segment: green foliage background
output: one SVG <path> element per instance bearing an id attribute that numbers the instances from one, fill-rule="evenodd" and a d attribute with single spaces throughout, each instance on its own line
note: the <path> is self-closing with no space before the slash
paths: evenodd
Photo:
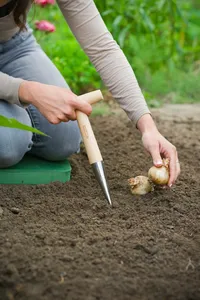
<path id="1" fill-rule="evenodd" d="M 200 49 L 200 4 L 199 0 L 102 0 L 96 0 L 95 2 L 108 28 L 124 52 L 137 76 L 139 83 L 150 106 L 158 106 L 164 102 L 174 103 L 199 101 L 200 87 L 200 61 L 199 57 Z M 33 8 L 29 20 L 30 24 L 34 29 L 34 21 L 45 19 L 55 24 L 56 28 L 56 32 L 51 34 L 35 31 L 36 37 L 44 50 L 61 72 L 74 92 L 81 93 L 96 88 L 103 88 L 102 83 L 99 76 L 73 36 L 56 4 L 45 8 L 37 7 Z"/>

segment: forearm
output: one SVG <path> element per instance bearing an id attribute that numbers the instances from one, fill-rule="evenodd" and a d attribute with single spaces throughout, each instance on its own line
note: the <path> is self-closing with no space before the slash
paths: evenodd
<path id="1" fill-rule="evenodd" d="M 103 81 L 120 105 L 122 109 L 124 109 L 130 119 L 136 124 L 139 118 L 146 113 L 150 113 L 146 103 L 133 71 L 125 56 L 120 48 L 114 40 L 104 23 L 93 1 L 91 0 L 74 1 L 58 0 L 59 5 L 72 31 L 83 49 L 84 50 L 99 73 Z"/>
<path id="2" fill-rule="evenodd" d="M 0 72 L 0 99 L 8 102 L 12 104 L 16 104 L 20 106 L 21 106 L 18 93 L 19 89 L 20 86 L 23 81 L 23 79 L 17 78 L 12 77 L 4 73 Z"/>

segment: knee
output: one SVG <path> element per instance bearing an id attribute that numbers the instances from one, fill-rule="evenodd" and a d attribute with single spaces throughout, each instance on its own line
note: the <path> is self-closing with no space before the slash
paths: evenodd
<path id="1" fill-rule="evenodd" d="M 18 163 L 23 157 L 27 151 L 29 151 L 32 145 L 32 134 L 29 132 L 8 128 L 0 128 L 0 145 L 1 143 L 0 150 L 0 168 L 7 168 L 12 166 Z"/>
<path id="2" fill-rule="evenodd" d="M 7 152 L 4 151 L 0 153 L 0 168 L 8 168 L 12 166 L 13 166 L 18 163 L 21 159 L 16 153 L 11 151 Z"/>
<path id="3" fill-rule="evenodd" d="M 60 147 L 56 149 L 55 148 L 50 151 L 49 152 L 47 155 L 48 156 L 47 159 L 53 161 L 61 161 L 66 159 L 72 155 L 78 153 L 80 150 L 81 137 L 75 136 L 77 137 L 74 137 L 73 141 L 70 141 L 66 143 L 60 144 Z"/>
<path id="4" fill-rule="evenodd" d="M 67 158 L 73 154 L 78 153 L 80 150 L 80 144 L 82 140 L 80 132 L 78 126 L 75 122 L 71 122 L 71 124 L 70 129 L 66 130 L 65 129 L 65 133 L 61 132 L 60 137 L 57 141 L 53 141 L 53 139 L 52 138 L 52 143 L 54 143 L 54 146 L 49 148 L 48 149 L 46 153 L 47 159 L 53 161 L 61 161 Z M 64 136 L 65 138 L 62 137 Z"/>
<path id="5" fill-rule="evenodd" d="M 81 135 L 76 135 L 73 140 L 72 140 L 65 144 L 63 146 L 57 154 L 61 158 L 63 159 L 66 158 L 70 157 L 72 155 L 80 152 L 80 144 L 82 140 L 81 137 Z"/>

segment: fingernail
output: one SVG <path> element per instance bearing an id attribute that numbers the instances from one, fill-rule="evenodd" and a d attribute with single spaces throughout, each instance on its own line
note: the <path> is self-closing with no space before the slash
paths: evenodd
<path id="1" fill-rule="evenodd" d="M 169 186 L 171 189 L 172 185 L 172 184 L 170 184 Z"/>
<path id="2" fill-rule="evenodd" d="M 163 164 L 161 160 L 159 161 L 155 161 L 154 164 L 157 165 L 162 165 Z"/>

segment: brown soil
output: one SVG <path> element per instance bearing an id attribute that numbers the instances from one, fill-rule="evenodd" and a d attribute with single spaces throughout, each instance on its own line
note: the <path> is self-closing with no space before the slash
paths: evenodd
<path id="1" fill-rule="evenodd" d="M 107 204 L 89 166 L 85 150 L 69 159 L 73 169 L 71 181 L 65 184 L 57 183 L 44 186 L 0 186 L 0 215 L 0 300 L 55 300 L 80 300 L 111 300 L 148 299 L 177 300 L 181 299 L 194 300 L 200 299 L 200 190 L 199 186 L 200 176 L 200 149 L 199 122 L 186 117 L 177 122 L 172 119 L 161 118 L 155 113 L 158 125 L 163 134 L 178 147 L 182 168 L 182 174 L 176 185 L 170 190 L 157 191 L 142 197 L 132 197 L 127 184 L 127 179 L 132 176 L 146 174 L 152 160 L 144 153 L 139 134 L 122 114 L 95 118 L 92 123 L 105 163 L 105 167 L 114 207 L 110 208 Z"/>

